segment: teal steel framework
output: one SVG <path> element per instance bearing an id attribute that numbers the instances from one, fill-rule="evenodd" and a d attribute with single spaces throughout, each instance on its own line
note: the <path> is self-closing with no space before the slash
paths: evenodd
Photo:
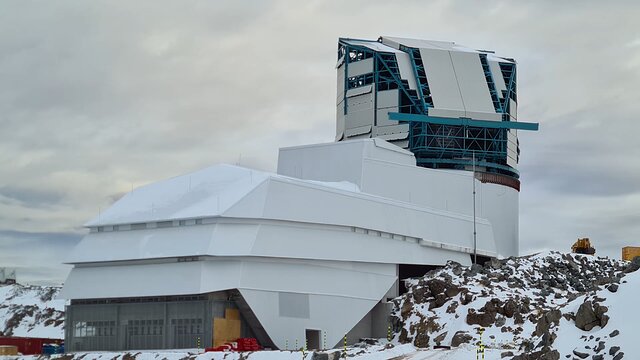
<path id="1" fill-rule="evenodd" d="M 518 180 L 519 172 L 507 164 L 507 144 L 509 140 L 508 132 L 512 130 L 538 130 L 538 124 L 522 122 L 511 121 L 510 111 L 511 101 L 517 102 L 516 85 L 516 66 L 512 58 L 500 63 L 500 71 L 507 89 L 498 94 L 493 76 L 500 76 L 491 72 L 486 53 L 479 54 L 487 85 L 496 113 L 502 114 L 502 121 L 491 121 L 468 118 L 451 118 L 428 116 L 429 109 L 434 107 L 427 76 L 428 70 L 421 57 L 419 49 L 400 45 L 399 50 L 409 55 L 418 89 L 411 89 L 407 80 L 401 77 L 395 53 L 374 50 L 359 43 L 364 42 L 376 43 L 372 40 L 339 38 L 338 59 L 344 62 L 345 84 L 344 99 L 344 115 L 348 113 L 346 91 L 351 89 L 366 85 L 373 85 L 375 97 L 378 91 L 399 89 L 399 112 L 390 112 L 387 119 L 409 124 L 408 148 L 415 154 L 418 165 L 431 168 L 470 169 L 475 156 L 475 164 L 484 168 L 486 172 L 506 175 Z M 347 77 L 349 64 L 369 58 L 373 58 L 373 72 L 352 77 Z M 520 156 L 518 148 L 516 156 Z"/>

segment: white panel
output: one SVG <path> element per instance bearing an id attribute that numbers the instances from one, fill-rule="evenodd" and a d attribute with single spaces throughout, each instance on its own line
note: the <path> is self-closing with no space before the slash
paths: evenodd
<path id="1" fill-rule="evenodd" d="M 409 55 L 403 52 L 398 52 L 400 53 L 396 53 L 396 57 L 398 65 L 401 78 L 408 81 L 409 89 L 417 89 L 416 76 L 414 73 L 414 69 Z"/>
<path id="2" fill-rule="evenodd" d="M 509 99 L 510 107 L 510 114 L 513 119 L 517 119 L 517 103 L 515 102 L 511 99 Z"/>
<path id="3" fill-rule="evenodd" d="M 482 112 L 470 111 L 466 111 L 466 117 L 478 120 L 497 121 L 502 121 L 502 114 L 494 112 Z"/>
<path id="4" fill-rule="evenodd" d="M 322 331 L 326 336 L 327 347 L 332 348 L 340 344 L 345 334 L 378 303 L 378 300 L 359 299 L 325 295 L 310 295 L 310 311 L 311 315 L 309 319 L 304 319 L 278 316 L 278 296 L 277 292 L 251 290 L 252 289 L 240 289 L 240 292 L 272 340 L 278 348 L 283 349 L 287 346 L 291 349 L 295 343 L 304 344 L 305 336 L 305 329 L 317 329 Z M 314 279 L 305 280 L 313 283 Z"/>
<path id="5" fill-rule="evenodd" d="M 429 108 L 428 111 L 428 115 L 431 116 L 437 117 L 458 118 L 465 117 L 466 114 L 464 110 L 453 110 L 447 109 L 433 108 Z"/>
<path id="6" fill-rule="evenodd" d="M 271 219 L 361 227 L 388 233 L 398 234 L 458 246 L 466 246 L 472 242 L 472 219 L 462 214 L 427 208 L 415 208 L 403 202 L 373 197 L 363 193 L 344 193 L 330 188 L 315 188 L 307 184 L 295 184 L 291 181 L 286 181 L 273 177 L 270 181 L 267 201 L 264 210 L 264 217 Z M 479 248 L 490 253 L 496 252 L 490 223 L 480 218 L 477 222 Z M 391 174 L 381 174 L 381 177 L 393 182 L 390 178 Z M 310 207 L 309 203 L 317 205 Z"/>
<path id="7" fill-rule="evenodd" d="M 466 111 L 483 112 L 487 113 L 495 111 L 479 56 L 477 53 L 452 51 L 450 53 L 464 105 Z"/>
<path id="8" fill-rule="evenodd" d="M 406 38 L 394 37 L 382 36 L 382 43 L 389 46 L 394 48 L 399 49 L 401 45 L 414 48 L 441 49 L 447 50 L 452 49 L 456 46 L 454 42 L 436 41 L 432 40 L 412 39 Z M 457 46 L 461 49 L 465 48 L 463 47 Z"/>
<path id="9" fill-rule="evenodd" d="M 355 88 L 349 89 L 346 94 L 347 98 L 353 97 L 369 93 L 372 91 L 372 85 L 364 85 L 366 86 L 362 86 Z"/>
<path id="10" fill-rule="evenodd" d="M 342 66 L 337 69 L 337 92 L 336 103 L 339 103 L 344 100 L 345 83 L 344 72 L 344 67 Z"/>
<path id="11" fill-rule="evenodd" d="M 345 127 L 344 102 L 344 101 L 342 101 L 337 105 L 336 112 L 336 134 L 335 141 L 339 141 L 343 139 L 344 135 Z"/>
<path id="12" fill-rule="evenodd" d="M 399 89 L 394 89 L 393 90 L 379 91 L 377 94 L 377 108 L 397 107 L 399 102 Z"/>
<path id="13" fill-rule="evenodd" d="M 465 111 L 456 76 L 451 60 L 451 58 L 448 51 L 420 48 L 421 57 L 426 70 L 427 79 L 432 96 L 435 108 L 458 110 Z"/>
<path id="14" fill-rule="evenodd" d="M 498 61 L 490 60 L 488 60 L 489 65 L 492 75 L 494 83 L 496 87 L 496 89 L 500 98 L 502 98 L 502 91 L 506 91 L 506 87 Z"/>
<path id="15" fill-rule="evenodd" d="M 345 137 L 349 138 L 350 137 L 358 135 L 367 134 L 371 132 L 371 125 L 367 125 L 367 126 L 358 127 L 354 128 L 350 128 L 345 130 Z"/>
<path id="16" fill-rule="evenodd" d="M 386 141 L 389 141 L 404 140 L 408 138 L 408 132 L 400 132 L 400 133 L 380 134 L 375 137 L 382 139 Z M 385 128 L 387 127 L 382 127 Z"/>
<path id="17" fill-rule="evenodd" d="M 376 41 L 370 41 L 350 40 L 349 40 L 344 41 L 352 45 L 367 47 L 368 48 L 375 51 L 380 52 L 396 53 L 400 51 Z"/>
<path id="18" fill-rule="evenodd" d="M 507 139 L 508 139 L 507 146 L 507 164 L 513 168 L 517 168 L 518 159 L 517 148 L 518 148 L 517 141 L 517 130 L 510 130 L 506 133 L 508 134 Z"/>
<path id="19" fill-rule="evenodd" d="M 398 108 L 396 107 L 394 108 L 389 108 L 381 109 L 376 111 L 376 121 L 378 125 L 382 127 L 393 126 L 398 124 L 398 121 L 388 119 L 388 113 L 393 112 L 398 112 Z"/>
<path id="20" fill-rule="evenodd" d="M 399 125 L 380 126 L 374 127 L 372 132 L 372 136 L 377 137 L 384 135 L 397 134 L 397 136 L 393 136 L 389 139 L 404 139 L 408 136 L 409 124 L 397 124 Z M 387 140 L 386 138 L 382 137 L 382 139 Z"/>
<path id="21" fill-rule="evenodd" d="M 364 92 L 364 93 L 359 95 L 355 95 L 347 98 L 347 113 L 356 112 L 366 110 L 373 110 L 373 94 Z M 371 123 L 373 119 L 371 117 L 369 123 Z"/>
<path id="22" fill-rule="evenodd" d="M 373 58 L 370 58 L 362 60 L 356 62 L 348 63 L 347 66 L 348 77 L 352 77 L 365 74 L 372 73 L 373 71 Z"/>
<path id="23" fill-rule="evenodd" d="M 66 299 L 108 298 L 147 296 L 159 296 L 203 293 L 237 288 L 239 283 L 239 277 L 241 270 L 241 261 L 198 261 L 135 265 L 124 265 L 88 267 L 74 267 L 66 280 L 60 296 Z"/>
<path id="24" fill-rule="evenodd" d="M 124 196 L 99 216 L 88 222 L 85 226 L 90 226 L 139 223 L 219 215 L 262 182 L 268 178 L 268 174 L 232 165 L 219 164 L 184 175 L 171 178 L 140 187 Z"/>
<path id="25" fill-rule="evenodd" d="M 382 126 L 395 125 L 399 123 L 388 119 L 388 112 L 398 112 L 399 94 L 399 89 L 392 89 L 394 90 L 380 91 L 377 94 L 377 99 L 376 126 Z"/>
<path id="26" fill-rule="evenodd" d="M 409 146 L 408 141 L 409 140 L 397 141 L 392 139 L 388 140 L 395 145 L 404 149 L 408 149 Z"/>
<path id="27" fill-rule="evenodd" d="M 347 98 L 347 112 L 345 119 L 346 136 L 355 135 L 349 130 L 368 126 L 372 126 L 374 118 L 373 97 L 373 93 L 367 93 L 365 94 L 359 95 Z"/>

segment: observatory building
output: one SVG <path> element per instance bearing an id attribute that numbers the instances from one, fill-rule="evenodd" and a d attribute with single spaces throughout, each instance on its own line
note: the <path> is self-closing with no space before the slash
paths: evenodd
<path id="1" fill-rule="evenodd" d="M 66 312 L 65 345 L 70 351 L 187 348 L 216 345 L 241 337 L 255 337 L 265 347 L 284 349 L 299 348 L 306 342 L 310 349 L 338 346 L 346 334 L 349 343 L 364 337 L 386 337 L 392 299 L 404 291 L 402 279 L 420 275 L 451 260 L 470 265 L 475 252 L 480 259 L 518 255 L 518 148 L 516 130 L 536 130 L 538 125 L 516 121 L 516 63 L 511 59 L 499 57 L 489 51 L 469 49 L 452 43 L 384 37 L 376 40 L 339 39 L 337 73 L 338 81 L 336 142 L 280 149 L 277 174 L 228 165 L 218 165 L 137 188 L 85 225 L 90 230 L 66 261 L 73 266 L 60 296 L 71 300 Z"/>

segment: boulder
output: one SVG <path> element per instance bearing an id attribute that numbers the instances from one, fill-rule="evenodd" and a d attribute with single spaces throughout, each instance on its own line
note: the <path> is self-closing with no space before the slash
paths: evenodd
<path id="1" fill-rule="evenodd" d="M 462 344 L 464 343 L 468 343 L 473 340 L 473 337 L 463 331 L 459 331 L 454 334 L 454 335 L 451 342 L 451 346 L 453 347 L 457 347 Z"/>
<path id="2" fill-rule="evenodd" d="M 494 324 L 496 316 L 496 312 L 490 313 L 486 312 L 478 313 L 473 309 L 469 309 L 466 320 L 467 324 L 472 325 L 479 325 L 483 327 L 489 327 L 490 325 Z"/>
<path id="3" fill-rule="evenodd" d="M 431 293 L 431 295 L 435 296 L 444 292 L 447 286 L 447 284 L 443 281 L 438 279 L 434 279 L 430 281 L 429 280 L 428 286 Z"/>
<path id="4" fill-rule="evenodd" d="M 594 327 L 599 325 L 599 321 L 594 311 L 592 303 L 590 301 L 586 301 L 582 304 L 581 304 L 576 314 L 575 326 L 582 330 L 586 331 L 590 331 Z"/>
<path id="5" fill-rule="evenodd" d="M 578 350 L 573 350 L 573 354 L 579 358 L 582 359 L 586 359 L 589 355 L 589 354 L 577 351 Z"/>

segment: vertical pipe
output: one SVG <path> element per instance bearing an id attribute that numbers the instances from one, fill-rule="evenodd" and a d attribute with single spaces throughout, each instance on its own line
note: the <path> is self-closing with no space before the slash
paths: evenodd
<path id="1" fill-rule="evenodd" d="M 477 264 L 477 247 L 476 224 L 476 187 L 475 183 L 476 173 L 476 169 L 475 150 L 472 153 L 473 158 L 472 161 L 473 175 L 472 179 L 473 185 L 473 231 L 474 253 L 474 264 Z"/>

